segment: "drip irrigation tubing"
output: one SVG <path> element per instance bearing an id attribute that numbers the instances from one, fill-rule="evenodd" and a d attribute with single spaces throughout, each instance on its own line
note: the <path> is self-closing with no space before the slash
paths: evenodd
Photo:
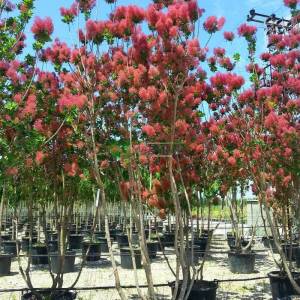
<path id="1" fill-rule="evenodd" d="M 0 293 L 18 292 L 33 291 L 66 291 L 70 290 L 75 291 L 79 291 L 100 290 L 105 290 L 114 289 L 117 287 L 113 286 L 97 286 L 95 287 L 75 287 L 70 289 L 68 288 L 50 289 L 52 288 L 35 288 L 31 289 L 27 288 L 3 289 L 0 289 Z M 216 279 L 212 280 L 218 283 L 231 282 L 237 282 L 250 281 L 268 279 L 268 277 L 266 276 L 262 276 L 260 277 L 249 278 L 239 279 Z M 155 288 L 161 287 L 165 287 L 170 286 L 170 283 L 153 284 Z M 136 285 L 122 285 L 121 288 L 126 289 L 133 289 L 137 287 Z M 148 285 L 139 285 L 140 288 L 148 288 Z"/>

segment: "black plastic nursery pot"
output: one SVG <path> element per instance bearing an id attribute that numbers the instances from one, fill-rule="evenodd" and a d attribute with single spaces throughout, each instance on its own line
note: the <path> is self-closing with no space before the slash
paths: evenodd
<path id="1" fill-rule="evenodd" d="M 292 260 L 290 261 L 295 261 L 296 259 L 296 251 L 298 247 L 298 244 L 294 244 L 286 243 L 281 245 L 284 252 L 287 260 L 289 261 Z"/>
<path id="2" fill-rule="evenodd" d="M 8 234 L 3 234 L 2 233 L 1 238 L 3 241 L 7 241 L 10 240 L 11 236 Z"/>
<path id="3" fill-rule="evenodd" d="M 288 297 L 294 295 L 299 295 L 295 290 L 290 282 L 287 275 L 283 272 L 277 271 L 273 271 L 268 274 L 268 275 L 270 282 L 271 291 L 273 300 L 281 299 L 285 299 L 285 297 Z M 299 286 L 300 284 L 300 273 L 298 272 L 292 272 L 293 277 L 297 283 Z"/>
<path id="4" fill-rule="evenodd" d="M 203 257 L 205 253 L 208 242 L 208 236 L 201 236 L 201 237 L 194 239 L 194 245 L 196 245 L 200 247 L 200 257 Z"/>
<path id="5" fill-rule="evenodd" d="M 169 232 L 165 232 L 167 233 L 164 233 L 163 239 L 163 243 L 164 247 L 174 247 L 175 243 L 175 233 Z"/>
<path id="6" fill-rule="evenodd" d="M 11 266 L 11 262 L 12 256 L 9 254 L 0 254 L 0 275 L 9 275 L 10 273 Z"/>
<path id="7" fill-rule="evenodd" d="M 139 234 L 137 232 L 133 232 L 131 237 L 131 241 L 133 245 L 139 245 Z"/>
<path id="8" fill-rule="evenodd" d="M 300 247 L 298 247 L 295 252 L 296 263 L 296 267 L 299 268 L 300 268 Z"/>
<path id="9" fill-rule="evenodd" d="M 74 250 L 83 248 L 82 247 L 83 235 L 81 234 L 70 234 L 69 237 L 69 250 Z"/>
<path id="10" fill-rule="evenodd" d="M 228 260 L 230 271 L 234 273 L 245 274 L 252 273 L 254 272 L 255 264 L 255 253 L 253 252 L 244 252 L 246 253 L 235 251 L 229 251 L 228 256 Z"/>
<path id="11" fill-rule="evenodd" d="M 74 272 L 75 268 L 75 258 L 76 252 L 74 251 L 67 251 L 65 255 L 64 260 L 62 267 L 61 266 L 61 258 L 57 252 L 55 253 L 50 253 L 50 263 L 51 269 L 53 273 L 67 273 Z"/>
<path id="12" fill-rule="evenodd" d="M 275 245 L 274 238 L 271 236 L 265 236 L 262 238 L 262 242 L 265 247 L 273 250 L 274 253 L 278 253 L 278 251 Z"/>
<path id="13" fill-rule="evenodd" d="M 157 253 L 159 244 L 157 241 L 148 241 L 147 243 L 147 247 L 150 260 L 151 259 L 155 259 L 157 257 Z"/>
<path id="14" fill-rule="evenodd" d="M 128 247 L 129 245 L 128 236 L 126 234 L 120 233 L 116 235 L 117 243 L 118 241 L 119 248 L 124 247 Z"/>
<path id="15" fill-rule="evenodd" d="M 26 293 L 22 295 L 21 300 L 72 300 L 76 299 L 76 294 L 75 292 L 67 291 L 58 291 L 50 293 L 52 292 L 50 291 L 37 291 L 41 298 L 37 298 L 35 294 L 31 292 Z"/>
<path id="16" fill-rule="evenodd" d="M 203 229 L 202 232 L 202 234 L 208 236 L 208 237 L 212 237 L 214 229 L 213 231 L 213 229 L 207 230 L 209 229 Z"/>
<path id="17" fill-rule="evenodd" d="M 11 254 L 9 255 L 16 256 L 17 254 L 17 244 L 18 242 L 19 250 L 20 252 L 20 242 L 18 241 L 12 240 L 8 240 L 10 241 L 3 241 L 2 244 L 3 248 L 3 252 L 6 254 Z"/>
<path id="18" fill-rule="evenodd" d="M 156 236 L 152 238 L 154 241 L 157 241 L 157 251 L 163 251 L 165 246 L 164 243 L 164 236 L 160 236 L 158 239 L 158 236 Z M 160 243 L 159 241 L 160 239 Z"/>
<path id="19" fill-rule="evenodd" d="M 218 286 L 217 282 L 213 281 L 195 281 L 193 284 L 191 291 L 187 299 L 188 300 L 216 300 L 216 293 Z M 182 283 L 182 281 L 179 281 L 178 290 L 176 299 L 179 297 L 181 289 Z M 172 295 L 174 294 L 175 286 L 175 282 L 171 282 L 170 284 Z"/>
<path id="20" fill-rule="evenodd" d="M 131 253 L 129 247 L 124 247 L 120 249 L 121 267 L 125 269 L 133 269 L 133 265 Z M 143 268 L 142 267 L 141 258 L 141 250 L 136 248 L 132 251 L 134 251 L 136 268 L 139 269 Z"/>
<path id="21" fill-rule="evenodd" d="M 110 232 L 110 236 L 112 240 L 116 240 L 117 234 L 119 233 L 117 229 L 112 228 L 108 231 Z"/>
<path id="22" fill-rule="evenodd" d="M 49 252 L 57 252 L 58 250 L 58 240 L 51 240 L 48 242 L 48 246 Z"/>
<path id="23" fill-rule="evenodd" d="M 52 232 L 49 234 L 49 238 L 51 241 L 59 239 L 58 238 L 58 233 L 56 232 Z"/>
<path id="24" fill-rule="evenodd" d="M 48 258 L 47 254 L 48 254 L 46 245 L 41 245 L 37 244 L 39 245 L 33 245 L 32 250 L 32 265 L 44 265 L 48 264 Z"/>
<path id="25" fill-rule="evenodd" d="M 21 248 L 23 252 L 27 252 L 29 251 L 30 239 L 29 237 L 22 237 L 21 244 Z M 32 245 L 37 243 L 37 237 L 32 237 Z"/>
<path id="26" fill-rule="evenodd" d="M 83 244 L 82 252 L 84 256 L 86 253 L 86 260 L 89 261 L 98 261 L 100 260 L 101 252 L 100 242 L 97 241 L 97 242 L 84 241 Z"/>
<path id="27" fill-rule="evenodd" d="M 109 252 L 109 250 L 107 240 L 105 237 L 101 237 L 96 239 L 100 242 L 100 245 L 101 253 L 105 252 L 105 253 Z"/>

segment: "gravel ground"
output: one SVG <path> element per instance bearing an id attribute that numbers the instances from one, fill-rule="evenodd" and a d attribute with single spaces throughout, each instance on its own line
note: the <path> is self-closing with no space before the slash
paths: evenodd
<path id="1" fill-rule="evenodd" d="M 271 255 L 268 251 L 260 251 L 265 249 L 260 242 L 256 242 L 254 249 L 258 251 L 256 258 L 256 264 L 255 273 L 249 274 L 234 274 L 229 270 L 227 260 L 227 254 L 219 253 L 213 253 L 209 255 L 205 265 L 204 276 L 205 280 L 245 279 L 266 276 L 267 273 L 276 268 Z M 261 299 L 266 300 L 271 299 L 268 279 L 259 280 L 231 282 L 220 283 L 217 292 L 217 296 L 219 300 L 224 299 L 232 300 L 239 299 Z M 110 262 L 108 257 L 103 257 L 101 261 L 87 264 L 76 286 L 81 287 L 110 286 L 114 286 L 114 278 Z M 174 280 L 173 276 L 162 256 L 159 252 L 157 257 L 151 264 L 152 268 L 154 283 L 157 284 L 170 282 Z M 26 286 L 18 270 L 18 262 L 14 260 L 11 267 L 12 274 L 9 276 L 4 276 L 0 278 L 0 289 L 23 288 Z M 93 291 L 82 291 L 78 292 L 77 299 L 84 300 L 114 300 L 119 299 L 117 292 L 113 289 Z M 31 272 L 32 282 L 35 287 L 49 287 L 51 284 L 51 279 L 46 268 L 34 267 Z M 214 235 L 211 251 L 217 251 L 229 250 L 224 235 Z M 119 271 L 122 285 L 135 285 L 133 271 L 122 269 L 119 265 Z M 171 299 L 170 287 L 157 288 L 157 293 L 160 299 Z M 0 293 L 0 300 L 6 300 L 11 299 L 16 300 L 21 298 L 21 292 L 15 292 L 11 293 Z M 127 299 L 139 299 L 136 289 L 124 289 Z M 66 287 L 70 285 L 76 277 L 76 272 L 65 274 L 64 281 Z M 138 276 L 139 284 L 146 284 L 146 278 L 143 270 L 138 270 Z M 169 258 L 171 266 L 175 266 L 175 256 L 170 254 Z M 80 258 L 76 258 L 77 270 L 80 263 Z M 116 256 L 117 263 L 121 262 L 119 256 Z M 24 258 L 22 264 L 26 263 Z"/>

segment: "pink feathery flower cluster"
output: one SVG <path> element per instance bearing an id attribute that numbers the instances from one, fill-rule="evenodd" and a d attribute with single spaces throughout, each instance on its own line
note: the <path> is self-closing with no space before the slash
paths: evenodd
<path id="1" fill-rule="evenodd" d="M 150 137 L 152 137 L 156 135 L 156 132 L 153 126 L 149 125 L 146 125 L 142 127 L 142 131 L 147 135 Z"/>
<path id="2" fill-rule="evenodd" d="M 52 61 L 50 62 L 59 63 L 68 62 L 70 58 L 71 54 L 71 51 L 67 44 L 56 39 L 51 48 L 47 48 L 43 53 L 46 59 Z"/>
<path id="3" fill-rule="evenodd" d="M 34 116 L 36 112 L 36 107 L 37 105 L 36 100 L 36 96 L 34 95 L 29 95 L 26 101 L 25 106 L 21 112 L 20 115 L 21 118 L 23 118 L 27 116 Z"/>
<path id="4" fill-rule="evenodd" d="M 235 36 L 233 32 L 226 32 L 228 31 L 224 32 L 224 38 L 228 41 L 233 41 L 233 40 Z"/>
<path id="5" fill-rule="evenodd" d="M 72 177 L 76 176 L 79 172 L 80 171 L 79 169 L 78 162 L 76 161 L 71 162 L 73 163 L 65 163 L 64 168 L 65 172 L 70 176 Z"/>
<path id="6" fill-rule="evenodd" d="M 238 28 L 238 32 L 239 36 L 242 36 L 248 38 L 246 37 L 250 37 L 252 36 L 256 33 L 257 29 L 256 26 L 252 26 L 244 23 L 245 24 L 240 25 Z"/>
<path id="7" fill-rule="evenodd" d="M 96 43 L 101 43 L 103 39 L 103 35 L 105 31 L 107 24 L 106 22 L 102 21 L 96 21 L 89 19 L 86 23 L 86 37 L 88 40 L 92 40 Z"/>
<path id="8" fill-rule="evenodd" d="M 94 8 L 96 4 L 96 0 L 76 0 L 76 1 L 79 5 L 79 7 L 80 11 L 84 13 L 85 12 L 89 12 Z"/>
<path id="9" fill-rule="evenodd" d="M 243 77 L 235 74 L 229 73 L 216 73 L 216 75 L 212 77 L 211 78 L 210 80 L 213 87 L 220 88 L 224 88 L 226 87 L 230 89 L 231 90 L 235 90 L 241 88 L 241 87 L 244 83 L 245 82 Z"/>
<path id="10" fill-rule="evenodd" d="M 71 6 L 70 8 L 61 7 L 60 10 L 61 15 L 64 19 L 65 22 L 68 23 L 72 22 L 74 19 L 74 17 L 78 15 L 78 5 L 75 1 Z"/>
<path id="11" fill-rule="evenodd" d="M 35 161 L 37 165 L 39 165 L 43 163 L 45 156 L 45 155 L 42 151 L 38 151 L 36 152 Z"/>
<path id="12" fill-rule="evenodd" d="M 48 37 L 53 33 L 54 28 L 53 23 L 50 17 L 46 17 L 45 19 L 42 19 L 38 17 L 37 16 L 31 29 L 31 30 L 34 35 L 35 38 L 37 39 L 41 38 Z"/>
<path id="13" fill-rule="evenodd" d="M 222 29 L 225 23 L 225 18 L 223 17 L 219 18 L 219 19 L 215 16 L 211 16 L 207 18 L 203 25 L 204 29 L 209 33 L 213 33 L 218 31 Z"/>
<path id="14" fill-rule="evenodd" d="M 284 2 L 285 6 L 295 9 L 298 3 L 299 5 L 300 1 L 300 0 L 284 0 Z"/>
<path id="15" fill-rule="evenodd" d="M 70 108 L 74 107 L 81 108 L 85 105 L 87 101 L 87 97 L 84 95 L 75 95 L 69 94 L 62 96 L 58 101 L 58 105 L 61 111 L 64 108 Z"/>

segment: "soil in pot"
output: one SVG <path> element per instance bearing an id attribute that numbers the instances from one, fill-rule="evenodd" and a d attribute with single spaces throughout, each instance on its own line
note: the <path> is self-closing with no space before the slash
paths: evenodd
<path id="1" fill-rule="evenodd" d="M 288 277 L 285 273 L 278 271 L 273 271 L 268 274 L 269 279 L 270 281 L 270 285 L 272 294 L 272 298 L 273 300 L 282 299 L 286 297 L 288 297 L 292 295 L 298 295 L 296 291 L 294 289 L 288 278 Z M 296 272 L 292 272 L 293 277 L 297 283 L 299 286 L 300 284 L 300 273 Z"/>
<path id="2" fill-rule="evenodd" d="M 149 257 L 150 259 L 154 259 L 156 258 L 159 244 L 157 241 L 149 241 L 147 242 L 147 246 Z"/>
<path id="3" fill-rule="evenodd" d="M 245 274 L 252 273 L 254 272 L 255 262 L 255 253 L 253 252 L 245 252 L 233 251 L 229 251 L 228 256 L 228 260 L 230 271 L 234 273 Z"/>
<path id="4" fill-rule="evenodd" d="M 33 245 L 32 250 L 32 265 L 47 264 L 48 264 L 47 248 L 46 245 L 40 244 L 35 244 L 37 245 Z"/>
<path id="5" fill-rule="evenodd" d="M 121 267 L 125 269 L 133 269 L 133 265 L 132 260 L 130 249 L 129 247 L 124 247 L 120 249 Z M 136 248 L 134 250 L 136 267 L 138 269 L 142 268 L 141 259 L 141 250 Z"/>
<path id="6" fill-rule="evenodd" d="M 124 247 L 128 247 L 129 245 L 128 236 L 125 234 L 119 233 L 121 234 L 117 234 L 116 236 L 119 247 L 119 248 Z"/>
<path id="7" fill-rule="evenodd" d="M 68 291 L 60 291 L 54 292 L 53 291 L 52 296 L 50 291 L 38 291 L 39 295 L 43 296 L 42 297 L 42 300 L 71 300 L 76 299 L 76 293 Z M 29 292 L 22 295 L 21 300 L 40 300 L 31 292 Z"/>
<path id="8" fill-rule="evenodd" d="M 82 243 L 84 244 L 83 245 L 82 252 L 84 256 L 86 253 L 86 260 L 89 261 L 99 261 L 100 259 L 101 253 L 100 242 L 95 242 L 86 241 Z"/>
<path id="9" fill-rule="evenodd" d="M 69 235 L 69 250 L 74 250 L 83 248 L 82 247 L 83 235 L 81 234 L 73 234 Z"/>
<path id="10" fill-rule="evenodd" d="M 74 272 L 75 266 L 75 258 L 76 252 L 74 251 L 67 251 L 64 258 L 64 261 L 62 269 L 62 273 L 67 273 Z M 58 253 L 57 252 L 55 253 L 50 253 L 50 263 L 52 272 L 57 273 L 59 273 L 60 269 L 60 257 Z"/>
<path id="11" fill-rule="evenodd" d="M 0 254 L 0 275 L 9 275 L 10 273 L 11 266 L 11 262 L 12 256 L 9 254 Z"/>
<path id="12" fill-rule="evenodd" d="M 218 286 L 217 282 L 211 281 L 195 281 L 193 285 L 190 293 L 187 299 L 188 300 L 216 300 L 216 293 Z M 174 294 L 175 284 L 175 282 L 171 282 L 170 285 L 172 293 L 172 295 Z M 181 290 L 182 282 L 183 281 L 180 281 L 177 295 L 176 299 L 178 298 Z"/>

